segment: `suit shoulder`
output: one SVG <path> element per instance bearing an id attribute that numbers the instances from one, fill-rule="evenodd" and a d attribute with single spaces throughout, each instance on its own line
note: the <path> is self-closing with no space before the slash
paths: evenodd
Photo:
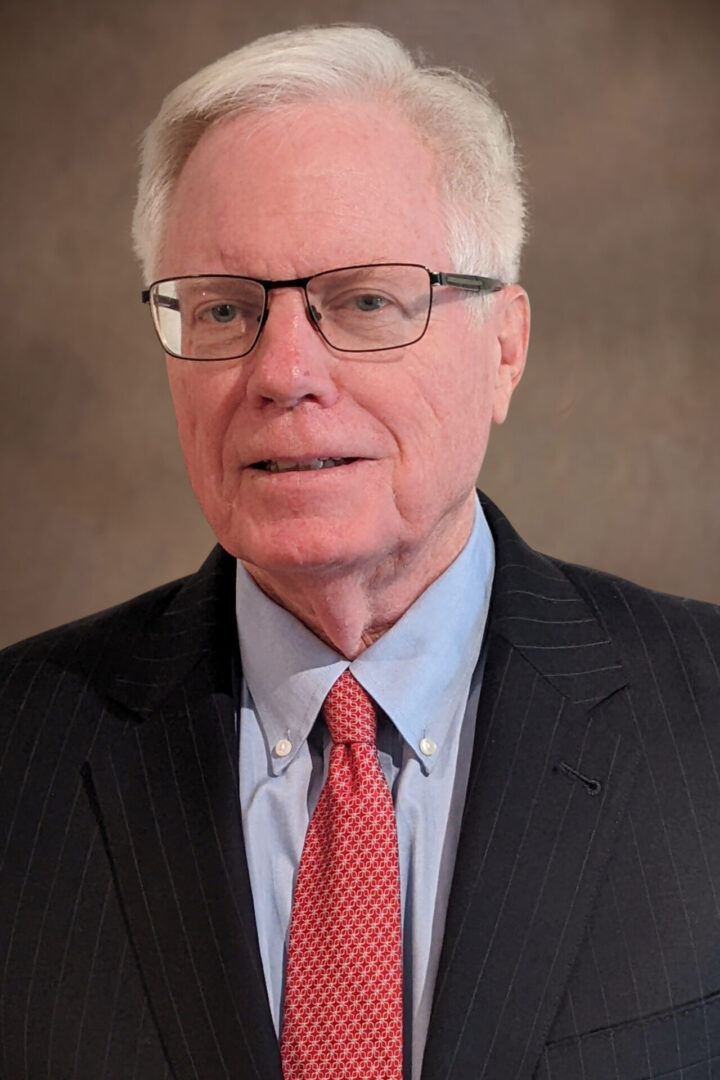
<path id="1" fill-rule="evenodd" d="M 155 588 L 111 607 L 45 631 L 0 650 L 0 686 L 19 669 L 35 669 L 48 665 L 65 669 L 75 668 L 86 672 L 117 646 L 124 646 L 143 630 L 147 623 L 163 611 L 187 582 L 190 578 L 181 578 Z"/>
<path id="2" fill-rule="evenodd" d="M 549 557 L 551 562 L 563 572 L 588 599 L 595 598 L 600 605 L 633 610 L 637 605 L 650 604 L 660 612 L 670 616 L 674 613 L 691 615 L 714 622 L 720 618 L 720 606 L 710 602 L 675 595 L 652 589 L 604 571 Z"/>
<path id="3" fill-rule="evenodd" d="M 597 617 L 624 652 L 639 662 L 652 664 L 678 662 L 688 671 L 699 667 L 712 670 L 717 676 L 720 671 L 720 607 L 712 603 L 672 595 L 650 589 L 609 573 L 552 559 L 553 563 L 569 578 L 593 609 Z"/>

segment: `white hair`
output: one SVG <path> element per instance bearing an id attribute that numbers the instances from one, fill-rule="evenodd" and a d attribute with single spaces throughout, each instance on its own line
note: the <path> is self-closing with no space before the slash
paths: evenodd
<path id="1" fill-rule="evenodd" d="M 378 29 L 342 25 L 294 30 L 263 37 L 205 67 L 171 92 L 146 132 L 142 145 L 139 187 L 133 222 L 133 241 L 147 281 L 152 280 L 161 250 L 166 212 L 180 171 L 205 129 L 231 114 L 255 113 L 308 102 L 374 99 L 394 105 L 437 154 L 439 189 L 448 231 L 449 254 L 455 265 L 446 269 L 496 277 L 506 282 L 516 281 L 524 232 L 524 203 L 515 146 L 506 117 L 482 85 L 452 70 L 420 66 L 397 40 Z"/>

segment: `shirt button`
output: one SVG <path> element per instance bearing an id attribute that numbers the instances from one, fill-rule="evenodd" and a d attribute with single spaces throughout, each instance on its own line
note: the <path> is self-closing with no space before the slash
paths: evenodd
<path id="1" fill-rule="evenodd" d="M 435 752 L 437 748 L 436 743 L 430 738 L 425 737 L 420 740 L 419 746 L 422 754 L 426 756 L 432 756 Z"/>
<path id="2" fill-rule="evenodd" d="M 292 750 L 292 743 L 287 739 L 282 738 L 275 743 L 274 752 L 277 757 L 283 758 L 289 755 Z"/>

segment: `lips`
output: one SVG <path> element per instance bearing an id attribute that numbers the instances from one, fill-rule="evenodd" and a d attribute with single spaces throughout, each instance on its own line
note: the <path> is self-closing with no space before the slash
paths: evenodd
<path id="1" fill-rule="evenodd" d="M 351 463 L 357 460 L 356 458 L 342 458 L 317 458 L 300 461 L 293 459 L 272 459 L 255 462 L 249 467 L 263 471 L 273 473 L 280 473 L 296 471 L 315 471 L 333 468 Z"/>

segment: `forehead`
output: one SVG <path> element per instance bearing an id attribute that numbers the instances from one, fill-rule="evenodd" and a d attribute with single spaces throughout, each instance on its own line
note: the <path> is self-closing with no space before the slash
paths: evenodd
<path id="1" fill-rule="evenodd" d="M 437 182 L 437 156 L 397 109 L 377 102 L 353 102 L 289 106 L 271 113 L 232 116 L 205 132 L 190 155 L 180 175 L 169 206 L 162 259 L 163 273 L 240 272 L 272 277 L 303 275 L 334 266 L 370 261 L 411 261 L 431 265 L 447 259 L 446 227 Z"/>

